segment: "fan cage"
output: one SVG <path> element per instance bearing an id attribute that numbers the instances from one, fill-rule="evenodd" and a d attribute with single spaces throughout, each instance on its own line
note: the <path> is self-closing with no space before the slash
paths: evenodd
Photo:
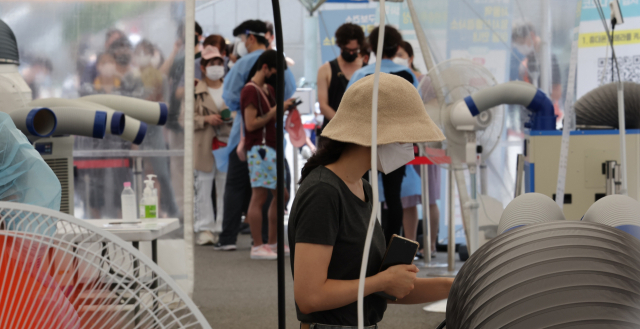
<path id="1" fill-rule="evenodd" d="M 116 328 L 210 328 L 205 318 L 191 300 L 165 272 L 133 246 L 114 235 L 87 222 L 62 213 L 39 207 L 11 202 L 0 202 L 0 328 L 80 328 L 93 329 Z"/>

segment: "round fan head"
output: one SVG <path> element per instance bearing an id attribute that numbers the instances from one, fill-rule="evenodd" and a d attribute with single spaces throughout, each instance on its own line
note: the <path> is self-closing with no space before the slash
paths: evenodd
<path id="1" fill-rule="evenodd" d="M 463 147 L 467 140 L 464 132 L 456 130 L 450 121 L 449 111 L 457 102 L 464 101 L 464 98 L 479 90 L 496 85 L 496 81 L 492 74 L 483 66 L 467 59 L 455 58 L 440 63 L 423 78 L 419 86 L 425 107 L 430 117 L 442 130 L 446 137 L 445 143 L 451 147 Z M 488 156 L 497 145 L 502 133 L 504 118 L 504 110 L 500 107 L 496 107 L 477 115 L 478 125 L 486 128 L 475 131 L 478 144 L 483 146 L 483 155 Z M 436 87 L 443 93 L 443 103 L 438 102 Z M 437 81 L 430 81 L 432 76 L 437 77 Z"/>

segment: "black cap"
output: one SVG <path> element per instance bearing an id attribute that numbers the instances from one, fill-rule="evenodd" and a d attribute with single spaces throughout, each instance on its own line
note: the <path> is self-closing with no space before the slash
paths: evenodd
<path id="1" fill-rule="evenodd" d="M 233 37 L 243 34 L 247 34 L 247 31 L 252 32 L 259 35 L 264 37 L 268 30 L 265 22 L 258 20 L 247 20 L 242 23 L 233 30 Z"/>
<path id="2" fill-rule="evenodd" d="M 19 65 L 19 56 L 16 38 L 12 30 L 4 21 L 0 20 L 0 64 L 5 64 L 7 63 Z"/>

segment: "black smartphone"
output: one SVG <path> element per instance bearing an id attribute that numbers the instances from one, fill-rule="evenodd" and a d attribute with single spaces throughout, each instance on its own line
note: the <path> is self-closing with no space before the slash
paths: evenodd
<path id="1" fill-rule="evenodd" d="M 290 110 L 297 107 L 299 105 L 303 103 L 303 101 L 302 100 L 298 98 L 298 99 L 294 100 L 296 101 L 286 110 Z"/>
<path id="2" fill-rule="evenodd" d="M 394 234 L 391 239 L 388 246 L 380 268 L 380 272 L 388 269 L 389 267 L 399 265 L 408 265 L 412 264 L 415 256 L 419 248 L 419 243 L 415 241 Z M 379 296 L 393 301 L 397 301 L 397 298 L 383 292 L 376 292 L 375 294 Z"/>

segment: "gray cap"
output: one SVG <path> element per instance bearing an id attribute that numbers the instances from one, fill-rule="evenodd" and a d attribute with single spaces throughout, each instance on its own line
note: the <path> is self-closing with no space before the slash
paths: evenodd
<path id="1" fill-rule="evenodd" d="M 502 234 L 484 245 L 470 257 L 460 271 L 449 294 L 446 317 L 447 329 L 480 329 L 510 328 L 527 329 L 550 328 L 640 328 L 640 241 L 625 232 L 602 224 L 571 221 L 556 221 L 520 227 Z"/>

